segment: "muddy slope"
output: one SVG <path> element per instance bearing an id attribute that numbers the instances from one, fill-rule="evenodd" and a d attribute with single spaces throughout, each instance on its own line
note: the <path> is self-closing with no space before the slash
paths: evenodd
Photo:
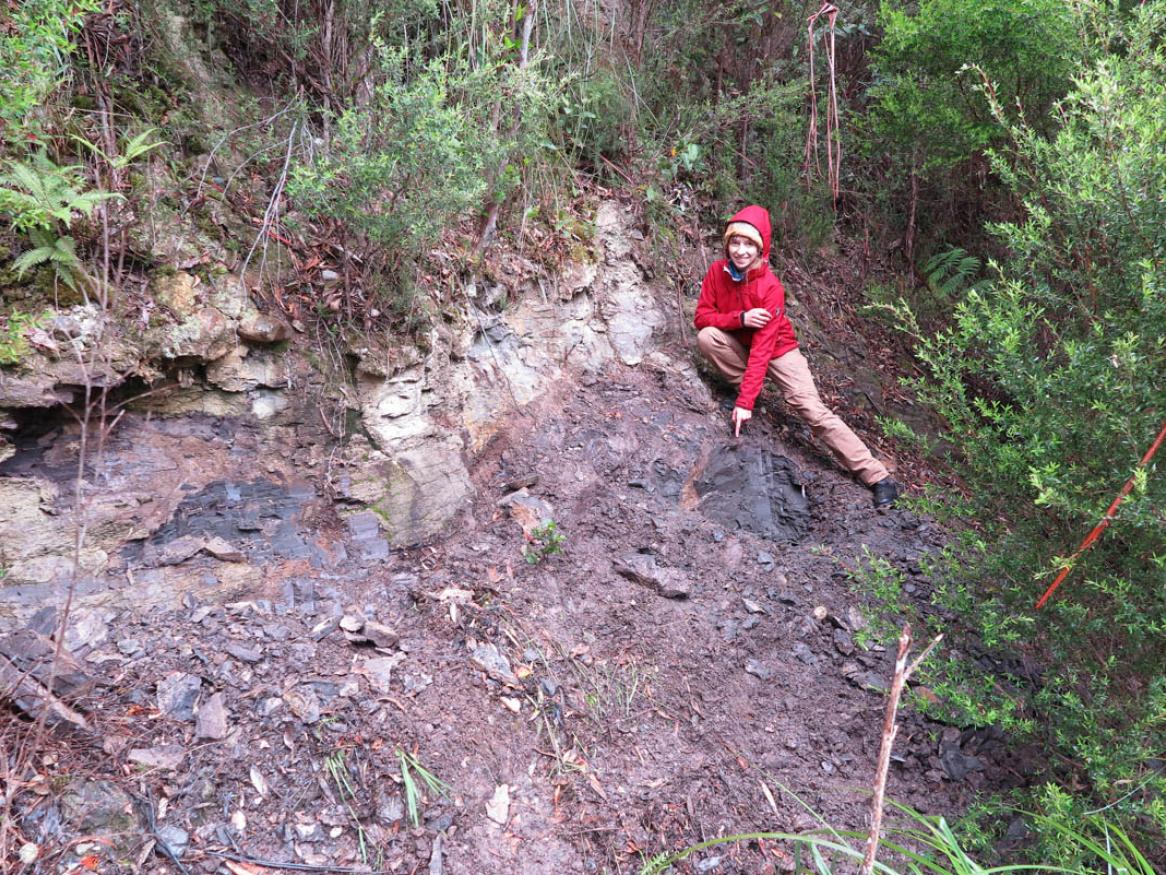
<path id="1" fill-rule="evenodd" d="M 286 557 L 271 536 L 272 562 L 302 561 L 303 571 L 224 605 L 188 596 L 182 606 L 115 610 L 93 618 L 73 654 L 97 682 L 80 702 L 97 732 L 91 739 L 67 729 L 43 772 L 58 775 L 67 793 L 20 796 L 19 830 L 44 852 L 42 871 L 62 871 L 90 853 L 104 859 L 103 871 L 180 871 L 218 871 L 255 861 L 395 872 L 464 873 L 636 873 L 644 855 L 737 831 L 810 828 L 813 819 L 780 788 L 787 787 L 838 827 L 861 828 L 878 741 L 890 655 L 855 643 L 861 603 L 844 570 L 867 547 L 904 571 L 917 599 L 928 596 L 918 558 L 943 544 L 944 532 L 904 511 L 872 511 L 868 494 L 808 444 L 772 398 L 739 441 L 728 436 L 723 400 L 706 389 L 683 348 L 670 347 L 633 368 L 615 360 L 577 381 L 561 379 L 539 401 L 512 415 L 470 467 L 473 503 L 452 530 L 426 548 L 362 551 L 352 532 L 322 512 L 283 528 Z M 956 731 L 907 715 L 892 768 L 890 796 L 928 811 L 957 812 L 977 791 L 1008 784 L 1021 769 L 999 740 Z M 290 486 L 211 484 L 188 498 L 177 518 L 198 525 L 204 548 L 174 561 L 211 573 L 230 560 L 205 549 L 209 536 L 278 533 Z M 681 865 L 683 872 L 751 873 L 788 870 L 791 850 L 768 842 L 713 849 Z M 402 752 L 449 785 L 443 794 L 428 789 L 411 823 Z M 176 528 L 139 545 L 158 564 L 183 534 Z"/>

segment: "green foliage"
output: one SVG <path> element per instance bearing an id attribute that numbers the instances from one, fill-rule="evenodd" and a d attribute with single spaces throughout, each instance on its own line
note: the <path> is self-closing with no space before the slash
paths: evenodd
<path id="1" fill-rule="evenodd" d="M 1032 866 L 1014 865 L 988 866 L 972 858 L 957 832 L 944 816 L 927 815 L 895 802 L 888 803 L 902 820 L 884 827 L 884 835 L 872 870 L 881 875 L 991 875 L 1021 870 L 1033 872 L 1126 873 L 1133 875 L 1155 875 L 1155 869 L 1130 835 L 1111 822 L 1096 816 L 1084 818 L 1072 826 L 1043 814 L 1030 815 L 1029 822 L 1039 829 L 1047 829 L 1058 835 L 1061 844 L 1055 856 Z M 659 854 L 643 862 L 639 875 L 662 875 L 694 854 L 718 846 L 764 840 L 788 842 L 799 852 L 797 871 L 808 871 L 823 875 L 857 871 L 864 858 L 866 832 L 836 829 L 811 810 L 811 814 L 822 824 L 821 828 L 802 833 L 758 832 L 718 837 L 697 843 L 676 852 Z M 1074 865 L 1070 868 L 1060 861 L 1072 859 Z M 810 860 L 800 860 L 803 851 Z"/>
<path id="2" fill-rule="evenodd" d="M 8 215 L 14 230 L 27 236 L 32 246 L 13 261 L 13 266 L 20 277 L 38 265 L 48 264 L 53 267 L 58 278 L 71 288 L 78 289 L 87 279 L 83 265 L 76 252 L 76 242 L 68 232 L 79 216 L 88 216 L 98 204 L 121 196 L 113 193 L 95 190 L 82 190 L 85 184 L 82 166 L 60 166 L 53 162 L 43 149 L 33 154 L 31 162 L 9 161 L 5 172 L 0 177 L 0 212 Z"/>
<path id="3" fill-rule="evenodd" d="M 1063 756 L 1101 799 L 1120 800 L 1114 812 L 1145 807 L 1164 781 L 1152 764 L 1166 745 L 1166 594 L 1162 586 L 1166 557 L 1166 483 L 1160 464 L 1136 474 L 1132 491 L 1105 536 L 1075 563 L 1073 574 L 1048 608 L 1034 614 L 1033 603 L 1085 534 L 1101 517 L 1161 427 L 1166 399 L 1166 155 L 1159 146 L 1166 138 L 1166 3 L 1150 2 L 1111 23 L 1113 51 L 1083 72 L 1060 108 L 1058 129 L 1049 137 L 1024 122 L 1012 123 L 1001 106 L 994 108 L 1013 145 L 994 154 L 994 169 L 1024 205 L 1024 220 L 993 226 L 1011 257 L 992 268 L 993 278 L 965 292 L 949 327 L 929 337 L 913 327 L 929 377 L 914 384 L 922 397 L 943 414 L 961 448 L 960 471 L 976 504 L 982 542 L 967 545 L 947 571 L 940 597 L 978 630 L 989 647 L 1031 649 L 1049 669 L 1043 676 L 1017 685 L 1029 727 Z M 1145 791 L 1126 796 L 1130 786 L 1145 786 Z"/>
<path id="4" fill-rule="evenodd" d="M 354 806 L 359 806 L 361 801 L 353 784 L 344 750 L 339 749 L 325 757 L 325 768 L 332 779 L 338 796 L 346 810 L 357 836 L 358 848 L 362 862 L 368 863 L 369 853 L 365 831 L 356 813 Z"/>
<path id="5" fill-rule="evenodd" d="M 420 805 L 424 798 L 426 790 L 437 796 L 448 796 L 450 787 L 432 772 L 424 767 L 416 756 L 403 748 L 397 747 L 397 755 L 405 794 L 406 808 L 410 823 L 416 828 L 420 826 Z"/>
<path id="6" fill-rule="evenodd" d="M 1051 129 L 1054 103 L 1068 90 L 1079 62 L 1090 51 L 1078 28 L 1078 5 L 1052 0 L 924 0 L 918 4 L 883 0 L 877 17 L 884 36 L 873 50 L 865 113 L 853 119 L 860 161 L 850 158 L 856 188 L 867 193 L 871 208 L 925 250 L 943 239 L 976 239 L 985 221 L 1007 213 L 1010 206 L 1006 188 L 989 172 L 986 151 L 1005 142 L 1008 136 L 994 120 L 990 97 L 979 87 L 985 74 L 998 101 L 1012 119 L 1028 118 L 1039 133 Z M 921 321 L 926 325 L 948 313 L 951 304 L 941 299 L 922 308 Z"/>
<path id="7" fill-rule="evenodd" d="M 562 552 L 562 547 L 566 540 L 566 536 L 562 532 L 554 520 L 549 520 L 535 527 L 529 535 L 529 542 L 524 547 L 522 552 L 525 561 L 531 565 L 536 565 L 553 555 Z"/>
<path id="8" fill-rule="evenodd" d="M 52 94 L 70 75 L 70 58 L 74 51 L 73 39 L 80 30 L 85 16 L 101 9 L 98 0 L 23 0 L 9 6 L 6 20 L 0 30 L 0 131 L 9 144 L 21 144 L 42 139 L 43 108 Z"/>
<path id="9" fill-rule="evenodd" d="M 157 140 L 150 142 L 157 129 L 150 127 L 135 135 L 122 144 L 119 154 L 111 156 L 94 143 L 81 137 L 73 137 L 74 141 L 102 160 L 107 167 L 114 170 L 123 170 L 154 150 L 167 144 L 163 141 Z"/>
<path id="10" fill-rule="evenodd" d="M 884 35 L 873 55 L 874 84 L 871 89 L 871 133 L 877 138 L 878 148 L 891 148 L 896 156 L 913 156 L 920 173 L 955 165 L 1001 140 L 1001 131 L 995 123 L 987 99 L 976 90 L 976 81 L 962 72 L 967 64 L 980 64 L 993 79 L 999 101 L 1013 112 L 1019 101 L 1030 119 L 1043 119 L 1051 104 L 1067 91 L 1079 43 L 1071 6 L 1058 0 L 928 0 L 909 6 L 884 0 L 878 16 Z"/>
<path id="11" fill-rule="evenodd" d="M 497 56 L 481 67 L 448 54 L 424 63 L 406 51 L 380 43 L 378 73 L 382 80 L 367 103 L 349 105 L 334 121 L 332 137 L 316 160 L 293 167 L 287 190 L 300 210 L 310 218 L 337 220 L 363 244 L 363 255 L 395 279 L 398 289 L 408 286 L 416 256 L 434 244 L 444 229 L 463 218 L 490 198 L 504 200 L 518 184 L 523 163 L 533 157 L 546 141 L 545 123 L 554 100 L 553 90 L 534 59 L 524 68 Z M 497 121 L 503 111 L 515 121 Z"/>
<path id="12" fill-rule="evenodd" d="M 227 51 L 243 71 L 276 77 L 289 91 L 301 91 L 311 102 L 338 113 L 350 104 L 368 72 L 367 62 L 377 41 L 388 41 L 392 45 L 415 45 L 420 51 L 436 35 L 442 11 L 436 0 L 195 0 L 195 15 L 210 28 L 217 28 Z"/>
<path id="13" fill-rule="evenodd" d="M 27 331 L 41 326 L 51 315 L 51 310 L 40 313 L 28 313 L 18 310 L 12 310 L 3 317 L 3 325 L 0 329 L 0 365 L 5 367 L 19 364 L 29 354 L 30 348 L 26 335 Z M 0 580 L 4 575 L 0 574 Z"/>
<path id="14" fill-rule="evenodd" d="M 633 107 L 624 93 L 622 84 L 610 70 L 600 68 L 590 72 L 567 76 L 553 134 L 573 163 L 586 162 L 599 169 L 602 157 L 619 158 L 627 147 L 629 134 L 633 129 Z"/>
<path id="15" fill-rule="evenodd" d="M 967 253 L 963 248 L 953 246 L 934 255 L 925 263 L 924 270 L 930 290 L 937 296 L 948 300 L 958 293 L 966 292 L 973 285 L 972 278 L 979 272 L 981 265 L 980 259 Z"/>
<path id="16" fill-rule="evenodd" d="M 83 166 L 60 166 L 52 161 L 43 149 L 34 153 L 31 162 L 8 161 L 4 174 L 0 174 L 0 211 L 8 215 L 15 231 L 22 233 L 35 229 L 49 231 L 70 227 L 78 214 L 87 217 L 100 202 L 120 196 L 95 190 L 84 191 Z"/>
<path id="17" fill-rule="evenodd" d="M 855 567 L 847 571 L 847 575 L 856 589 L 868 596 L 868 603 L 865 610 L 869 624 L 866 628 L 856 630 L 855 640 L 862 646 L 895 640 L 903 621 L 902 591 L 904 574 L 884 558 L 873 554 L 867 546 L 863 545 L 862 554 Z"/>

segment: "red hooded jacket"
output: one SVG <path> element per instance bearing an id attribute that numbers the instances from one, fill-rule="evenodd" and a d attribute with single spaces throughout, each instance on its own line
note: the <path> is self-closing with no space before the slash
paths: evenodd
<path id="1" fill-rule="evenodd" d="M 704 278 L 695 314 L 695 326 L 698 330 L 711 326 L 727 331 L 749 349 L 749 357 L 736 402 L 737 407 L 752 410 L 763 383 L 769 362 L 796 348 L 798 344 L 792 326 L 785 313 L 784 289 L 779 279 L 771 272 L 768 262 L 771 244 L 771 227 L 769 214 L 764 208 L 755 205 L 744 208 L 730 222 L 747 222 L 759 231 L 764 244 L 759 264 L 749 270 L 742 280 L 734 280 L 730 273 L 728 259 L 720 259 L 712 264 Z M 741 313 L 760 306 L 775 316 L 761 329 L 742 328 Z"/>

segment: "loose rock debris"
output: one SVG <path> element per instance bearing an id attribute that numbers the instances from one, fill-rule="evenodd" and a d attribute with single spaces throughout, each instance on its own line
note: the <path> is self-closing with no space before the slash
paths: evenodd
<path id="1" fill-rule="evenodd" d="M 23 779 L 60 791 L 19 795 L 13 821 L 45 872 L 65 872 L 96 854 L 103 871 L 176 871 L 174 857 L 192 872 L 258 872 L 262 862 L 395 872 L 516 873 L 635 871 L 641 857 L 723 832 L 814 827 L 799 803 L 759 788 L 788 785 L 833 825 L 855 828 L 866 822 L 864 786 L 873 770 L 883 695 L 890 676 L 887 654 L 859 646 L 863 599 L 845 569 L 866 547 L 901 571 L 924 605 L 930 590 L 917 559 L 942 545 L 944 533 L 902 511 L 873 514 L 867 492 L 803 445 L 781 441 L 774 414 L 757 416 L 740 442 L 726 442 L 722 410 L 675 403 L 687 391 L 660 367 L 650 372 L 616 367 L 595 375 L 534 414 L 541 426 L 499 436 L 473 473 L 478 491 L 462 522 L 431 547 L 378 552 L 361 548 L 372 536 L 335 521 L 350 557 L 342 572 L 312 567 L 318 536 L 307 531 L 292 491 L 263 482 L 215 485 L 185 498 L 182 520 L 141 547 L 141 560 L 256 568 L 277 554 L 295 576 L 263 583 L 225 606 L 191 596 L 183 606 L 99 615 L 78 633 L 53 693 L 106 743 L 57 730 L 58 760 L 33 762 Z M 891 770 L 890 796 L 920 809 L 950 814 L 977 793 L 999 788 L 1027 769 L 1001 739 L 959 735 L 908 712 Z M 758 873 L 777 858 L 757 846 L 731 846 L 682 865 L 679 872 Z M 530 566 L 522 560 L 525 527 L 550 520 L 564 533 L 563 552 Z M 54 650 L 44 619 L 0 651 L 23 675 L 35 654 Z M 156 826 L 151 831 L 134 799 L 146 792 L 154 804 Z M 117 836 L 112 846 L 73 841 L 94 834 Z"/>

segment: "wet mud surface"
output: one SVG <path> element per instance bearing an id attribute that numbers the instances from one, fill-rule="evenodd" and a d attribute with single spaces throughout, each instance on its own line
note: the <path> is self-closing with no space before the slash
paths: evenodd
<path id="1" fill-rule="evenodd" d="M 728 415 L 708 392 L 663 365 L 594 373 L 516 415 L 474 467 L 474 501 L 447 536 L 426 547 L 377 551 L 367 528 L 303 509 L 323 499 L 309 487 L 267 476 L 210 478 L 179 500 L 174 517 L 124 554 L 125 565 L 146 572 L 201 540 L 202 548 L 175 561 L 214 573 L 224 565 L 285 563 L 285 571 L 225 604 L 188 593 L 182 604 L 101 613 L 72 655 L 99 680 L 78 702 L 99 733 L 52 753 L 72 797 L 24 794 L 19 802 L 20 833 L 45 849 L 43 871 L 65 871 L 87 852 L 100 856 L 103 871 L 178 871 L 225 872 L 228 860 L 263 872 L 262 861 L 405 873 L 636 873 L 645 857 L 723 834 L 813 828 L 815 820 L 783 787 L 838 828 L 863 829 L 893 656 L 858 644 L 864 599 L 849 574 L 867 550 L 904 572 L 909 597 L 925 604 L 931 592 L 919 560 L 944 544 L 946 532 L 904 510 L 873 510 L 868 491 L 798 438 L 801 433 L 769 395 L 740 440 L 727 433 Z M 909 709 L 903 715 L 888 795 L 925 812 L 957 813 L 977 794 L 1021 782 L 1025 765 L 1001 738 L 934 724 Z M 723 846 L 689 858 L 678 872 L 750 873 L 791 871 L 791 848 L 757 842 Z M 412 821 L 406 777 L 424 789 L 417 763 L 448 786 L 424 791 Z M 218 538 L 243 555 L 223 559 L 205 546 Z M 102 828 L 112 837 L 104 843 L 78 839 Z M 563 541 L 554 544 L 544 524 L 552 519 Z"/>

